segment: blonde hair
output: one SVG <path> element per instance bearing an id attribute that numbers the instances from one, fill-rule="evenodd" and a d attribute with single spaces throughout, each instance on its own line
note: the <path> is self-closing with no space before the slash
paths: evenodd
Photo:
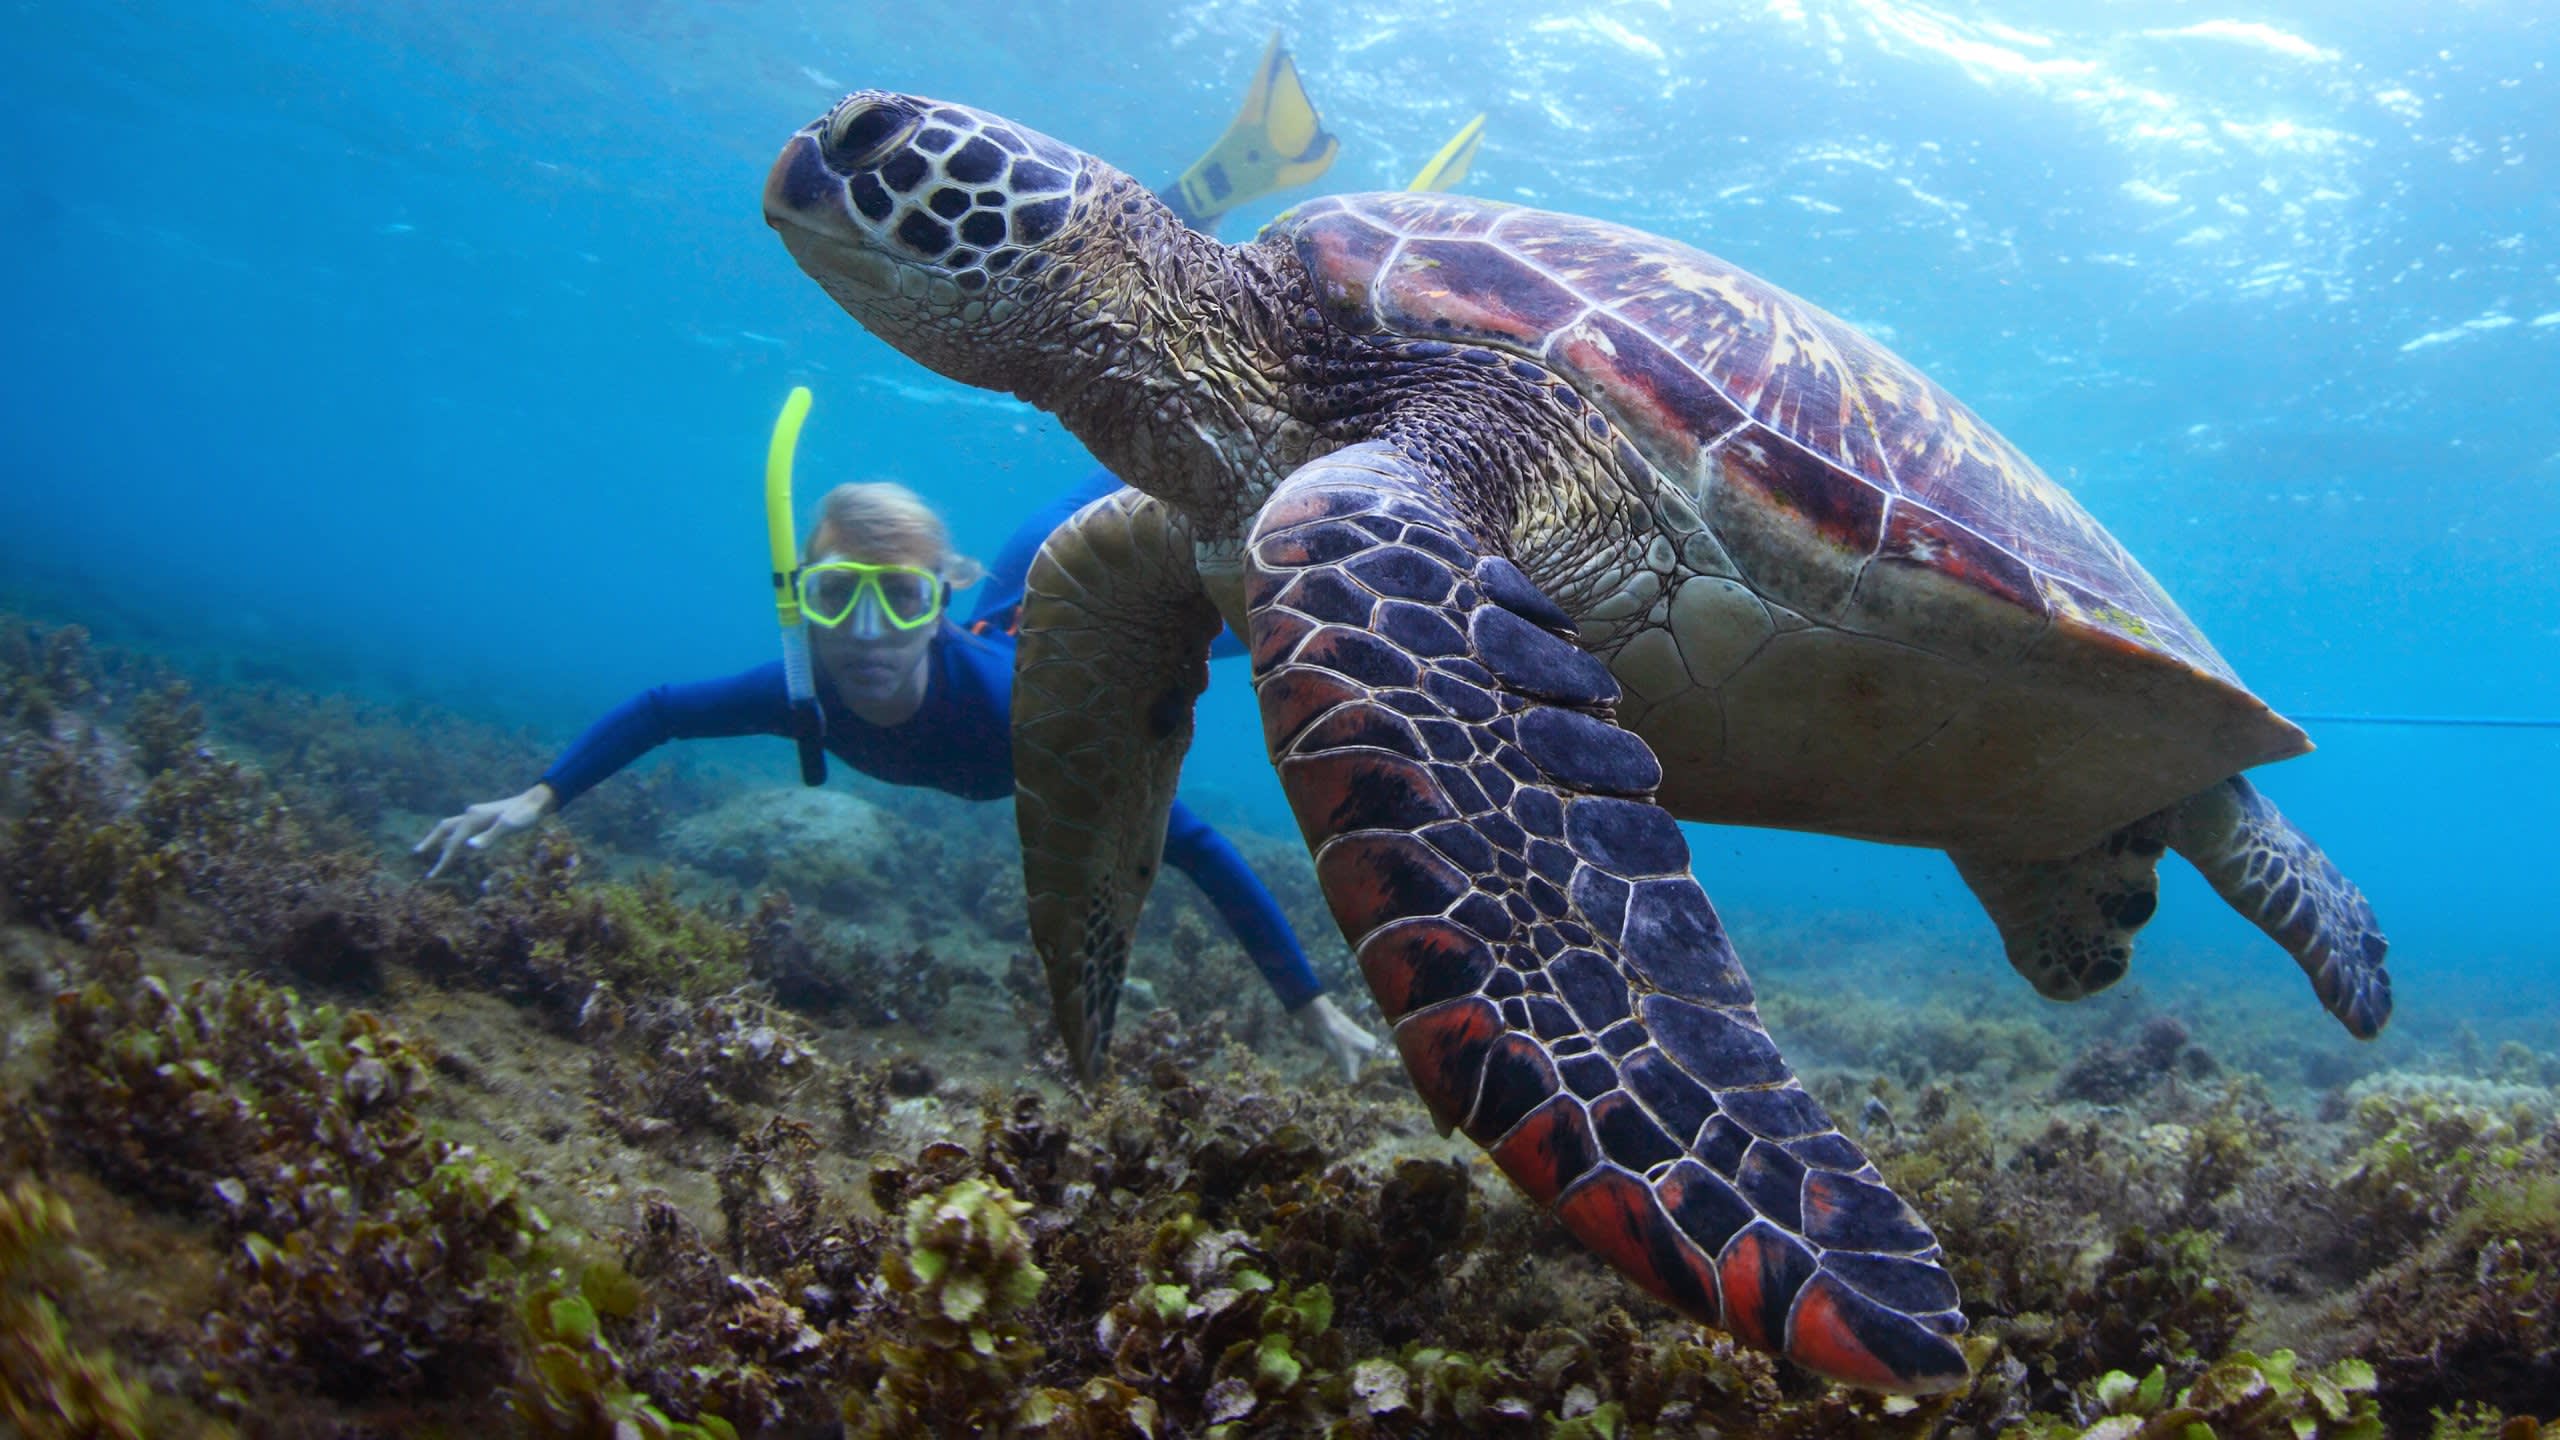
<path id="1" fill-rule="evenodd" d="M 805 543 L 803 561 L 809 563 L 831 553 L 873 564 L 904 564 L 937 571 L 960 587 L 979 574 L 977 563 L 952 554 L 947 527 L 939 515 L 920 497 L 902 485 L 886 482 L 838 484 L 821 499 L 817 522 Z"/>

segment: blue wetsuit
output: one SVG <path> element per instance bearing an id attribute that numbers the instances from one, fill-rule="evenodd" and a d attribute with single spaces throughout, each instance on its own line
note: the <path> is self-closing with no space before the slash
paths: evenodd
<path id="1" fill-rule="evenodd" d="M 930 673 L 924 701 L 915 714 L 894 727 L 870 725 L 844 707 L 821 669 L 817 682 L 828 752 L 862 773 L 897 784 L 926 786 L 970 800 L 1008 799 L 1015 792 L 1009 729 L 1014 646 L 1003 620 L 1019 605 L 1023 572 L 1051 528 L 1067 514 L 1119 483 L 1103 472 L 1104 487 L 1081 486 L 1019 530 L 998 558 L 1016 565 L 996 571 L 971 623 L 988 620 L 991 633 L 973 634 L 945 619 L 929 652 Z M 722 679 L 653 687 L 606 714 L 565 751 L 542 777 L 563 805 L 667 740 L 759 734 L 790 736 L 793 716 L 779 659 Z M 1279 904 L 1228 841 L 1178 800 L 1172 807 L 1163 858 L 1193 881 L 1217 910 L 1286 1009 L 1296 1011 L 1322 990 Z"/>

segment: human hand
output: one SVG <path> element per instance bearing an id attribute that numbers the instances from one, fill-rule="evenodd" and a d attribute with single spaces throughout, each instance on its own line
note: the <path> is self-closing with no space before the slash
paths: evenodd
<path id="1" fill-rule="evenodd" d="M 491 842 L 536 824 L 553 806 L 556 795 L 547 783 L 538 783 L 526 791 L 506 799 L 472 805 L 463 812 L 440 821 L 411 851 L 418 856 L 438 848 L 437 858 L 426 876 L 431 879 L 441 874 L 461 846 L 484 851 Z"/>
<path id="2" fill-rule="evenodd" d="M 1346 1083 L 1356 1081 L 1362 1068 L 1379 1045 L 1376 1037 L 1341 1011 L 1328 996 L 1321 995 L 1291 1014 L 1310 1038 L 1319 1044 L 1340 1069 Z"/>

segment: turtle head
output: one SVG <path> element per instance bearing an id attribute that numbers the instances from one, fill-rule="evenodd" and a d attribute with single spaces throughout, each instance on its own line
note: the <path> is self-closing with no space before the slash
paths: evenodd
<path id="1" fill-rule="evenodd" d="M 968 107 L 890 92 L 864 91 L 848 96 L 786 143 L 764 186 L 764 212 L 799 265 L 865 327 L 931 368 L 968 384 L 1018 391 L 1031 384 L 1042 359 L 1038 276 L 1055 263 L 1079 225 L 1099 162 L 1044 135 Z"/>

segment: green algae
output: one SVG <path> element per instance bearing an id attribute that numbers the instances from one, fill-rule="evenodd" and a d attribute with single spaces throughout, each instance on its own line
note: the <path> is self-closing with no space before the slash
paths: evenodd
<path id="1" fill-rule="evenodd" d="M 38 1091 L 59 1140 L 111 1183 L 150 1202 L 213 1220 L 230 1249 L 223 1292 L 205 1322 L 202 1346 L 241 1382 L 220 1387 L 220 1403 L 246 1409 L 252 1388 L 314 1390 L 352 1399 L 438 1390 L 502 1367 L 498 1328 L 513 1290 L 508 1261 L 525 1255 L 548 1227 L 501 1163 L 428 1132 L 416 1111 L 427 1085 L 429 1056 L 371 1013 L 305 1006 L 295 994 L 251 979 L 195 981 L 179 992 L 146 975 L 125 986 L 103 981 L 58 998 L 49 1072 Z"/>
<path id="2" fill-rule="evenodd" d="M 151 917 L 167 887 L 167 869 L 138 821 L 117 815 L 108 772 L 81 745 L 45 742 L 27 778 L 25 809 L 10 830 L 5 865 L 0 865 L 0 890 L 10 911 L 50 930 L 65 931 L 111 918 L 129 923 Z"/>
<path id="3" fill-rule="evenodd" d="M 573 842 L 555 831 L 536 838 L 523 862 L 502 868 L 478 922 L 496 964 L 521 972 L 530 993 L 557 1007 L 586 1009 L 600 985 L 624 996 L 673 995 L 702 998 L 735 988 L 746 980 L 747 938 L 742 928 L 683 901 L 666 870 L 647 870 L 635 882 L 579 883 L 583 859 Z"/>
<path id="4" fill-rule="evenodd" d="M 2139 1381 L 2124 1371 L 2109 1371 L 2084 1389 L 2081 1413 L 2096 1417 L 2093 1423 L 2040 1417 L 2003 1433 L 2018 1440 L 2382 1440 L 2388 1432 L 2375 1398 L 2376 1380 L 2372 1366 L 2351 1358 L 2324 1369 L 2303 1366 L 2292 1351 L 2280 1350 L 2261 1355 L 2234 1353 L 2203 1372 L 2192 1384 L 2172 1390 L 2164 1370 L 2154 1369 Z"/>
<path id="5" fill-rule="evenodd" d="M 143 1396 L 109 1356 L 84 1350 L 72 1341 L 59 1308 L 41 1285 L 43 1267 L 76 1241 L 77 1228 L 70 1206 L 36 1180 L 21 1177 L 0 1193 L 0 1417 L 27 1440 L 138 1440 L 145 1435 Z"/>
<path id="6" fill-rule="evenodd" d="M 2352 1300 L 2352 1342 L 2384 1378 L 2385 1399 L 2395 1418 L 2409 1424 L 2424 1412 L 2467 1408 L 2509 1412 L 2553 1406 L 2560 1393 L 2560 1192 L 2560 1129 L 2513 1143 L 2497 1143 L 2504 1126 L 2439 1100 L 2420 1100 L 2396 1112 L 2392 1126 L 2362 1150 L 2356 1175 L 2371 1176 L 2374 1161 L 2400 1167 L 2405 1120 L 2419 1120 L 2434 1144 L 2462 1135 L 2440 1179 L 2424 1184 L 2404 1174 L 2387 1188 L 2367 1187 L 2379 1222 L 2406 1218 L 2415 1193 L 2434 1197 L 2442 1218 L 2404 1253 L 2378 1269 Z"/>
<path id="7" fill-rule="evenodd" d="M 875 1339 L 864 1365 L 878 1374 L 867 1390 L 848 1395 L 843 1409 L 848 1440 L 1018 1430 L 1015 1415 L 1033 1399 L 1022 1390 L 1043 1352 L 1027 1331 L 1025 1311 L 1046 1281 L 1021 1222 L 1033 1208 L 1000 1187 L 974 1177 L 911 1200 L 903 1213 L 902 1246 L 884 1260 L 881 1277 L 900 1303 L 900 1322 L 893 1332 Z M 1073 1400 L 1048 1395 L 1042 1406 L 1073 1408 Z"/>
<path id="8" fill-rule="evenodd" d="M 519 1305 L 523 1331 L 518 1376 L 507 1399 L 521 1434 L 541 1440 L 579 1440 L 608 1436 L 631 1440 L 735 1440 L 737 1431 L 718 1416 L 704 1415 L 691 1422 L 674 1420 L 627 1383 L 621 1358 L 602 1335 L 598 1312 L 611 1310 L 613 1301 L 599 1304 L 593 1283 L 576 1291 L 555 1280 L 527 1288 Z M 634 1304 L 625 1293 L 613 1299 Z"/>

